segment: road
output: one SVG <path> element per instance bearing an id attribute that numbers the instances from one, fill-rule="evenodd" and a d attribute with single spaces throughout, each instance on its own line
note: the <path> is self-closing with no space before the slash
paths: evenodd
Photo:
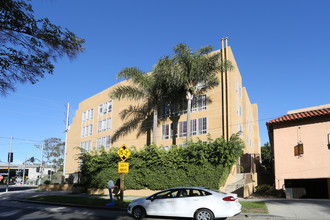
<path id="1" fill-rule="evenodd" d="M 35 189 L 38 187 L 25 186 L 27 187 L 23 186 L 19 186 L 9 185 L 8 191 L 10 192 L 13 191 L 21 191 L 33 189 Z M 7 191 L 6 190 L 6 185 L 0 185 L 0 193 L 3 192 Z"/>
<path id="2" fill-rule="evenodd" d="M 35 219 L 39 220 L 43 219 L 48 220 L 69 220 L 82 219 L 101 220 L 105 219 L 110 220 L 133 220 L 133 217 L 127 215 L 125 210 L 120 211 L 116 210 L 97 209 L 49 205 L 19 202 L 13 200 L 20 198 L 36 196 L 36 195 L 67 194 L 67 192 L 39 192 L 34 189 L 26 189 L 23 187 L 17 187 L 7 193 L 0 192 L 0 219 L 13 220 L 31 220 Z M 276 220 L 291 220 L 295 219 L 304 220 L 330 220 L 330 200 L 299 200 L 271 199 L 266 199 L 264 200 L 251 200 L 254 201 L 264 201 L 269 209 L 269 214 L 246 214 L 244 213 L 234 217 L 228 218 L 228 220 L 245 220 L 249 219 Z M 166 220 L 169 218 L 147 218 L 144 220 Z M 25 189 L 20 191 L 19 189 Z M 172 220 L 176 218 L 171 218 Z"/>

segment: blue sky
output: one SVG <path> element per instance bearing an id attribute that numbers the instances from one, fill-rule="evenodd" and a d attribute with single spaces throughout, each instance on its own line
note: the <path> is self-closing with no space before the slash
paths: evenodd
<path id="1" fill-rule="evenodd" d="M 56 137 L 65 139 L 65 106 L 69 101 L 71 108 L 70 115 L 71 121 L 81 101 L 117 83 L 116 75 L 122 68 L 136 66 L 145 71 L 150 71 L 159 58 L 172 53 L 172 49 L 177 43 L 184 42 L 194 49 L 209 45 L 219 50 L 221 43 L 220 38 L 228 37 L 242 76 L 243 84 L 247 89 L 251 102 L 258 104 L 261 145 L 268 141 L 266 122 L 272 119 L 283 115 L 290 110 L 326 104 L 330 103 L 329 87 L 330 79 L 329 71 L 330 67 L 330 1 L 325 0 L 311 1 L 298 0 L 256 1 L 235 0 L 231 1 L 217 0 L 212 1 L 208 0 L 203 1 L 185 0 L 176 1 L 132 0 L 115 1 L 101 0 L 90 1 L 84 0 L 33 0 L 32 4 L 36 18 L 48 17 L 51 22 L 73 31 L 76 35 L 86 40 L 85 52 L 73 60 L 63 58 L 56 61 L 54 75 L 48 75 L 37 84 L 18 84 L 16 92 L 6 97 L 0 97 L 0 159 L 6 162 L 10 141 L 10 135 L 14 137 L 12 149 L 14 153 L 14 163 L 21 163 L 26 153 L 28 158 L 34 156 L 40 159 L 40 151 L 34 145 L 47 138 Z"/>

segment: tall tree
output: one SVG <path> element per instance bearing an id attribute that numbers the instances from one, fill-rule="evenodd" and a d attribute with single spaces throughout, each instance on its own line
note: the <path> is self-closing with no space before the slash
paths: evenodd
<path id="1" fill-rule="evenodd" d="M 35 19 L 32 5 L 22 0 L 2 0 L 0 3 L 0 94 L 5 95 L 14 90 L 17 82 L 29 82 L 33 84 L 37 83 L 39 78 L 43 78 L 45 73 L 52 74 L 54 70 L 53 62 L 59 57 L 66 55 L 72 59 L 79 53 L 83 51 L 84 40 L 79 38 L 72 32 L 67 29 L 63 32 L 62 28 L 51 23 L 48 18 L 39 19 Z"/>
<path id="2" fill-rule="evenodd" d="M 191 139 L 190 138 L 191 128 L 190 123 L 191 107 L 191 103 L 194 96 L 204 93 L 209 90 L 213 88 L 219 84 L 219 80 L 217 76 L 217 73 L 222 70 L 226 69 L 231 70 L 233 67 L 230 61 L 220 62 L 220 53 L 210 53 L 213 51 L 213 47 L 209 46 L 203 47 L 198 50 L 194 51 L 184 43 L 180 43 L 174 47 L 173 65 L 174 65 L 173 69 L 174 79 L 175 78 L 174 82 L 178 89 L 178 91 L 182 91 L 185 95 L 187 100 L 187 140 Z"/>
<path id="3" fill-rule="evenodd" d="M 43 141 L 43 160 L 45 163 L 53 165 L 56 169 L 57 169 L 62 166 L 63 166 L 64 158 L 64 147 L 65 143 L 59 138 L 48 138 Z M 40 145 L 34 145 L 38 148 L 41 149 L 42 146 Z"/>
<path id="4" fill-rule="evenodd" d="M 133 106 L 132 105 L 127 109 L 122 112 L 122 118 L 126 117 L 130 114 L 138 114 L 142 117 L 136 117 L 135 123 L 130 122 L 122 127 L 126 129 L 120 129 L 121 132 L 127 132 L 128 127 L 132 128 L 137 126 L 136 122 L 140 122 L 141 119 L 146 117 L 150 112 L 153 112 L 153 137 L 152 139 L 155 144 L 157 144 L 157 138 L 158 116 L 158 109 L 162 99 L 162 91 L 156 87 L 155 79 L 153 74 L 147 74 L 135 67 L 131 67 L 129 68 L 125 68 L 118 73 L 117 78 L 118 80 L 122 79 L 126 79 L 129 83 L 125 85 L 119 85 L 114 88 L 109 94 L 110 98 L 117 99 L 119 100 L 125 98 L 130 100 L 134 100 L 141 101 L 141 103 L 137 105 Z"/>

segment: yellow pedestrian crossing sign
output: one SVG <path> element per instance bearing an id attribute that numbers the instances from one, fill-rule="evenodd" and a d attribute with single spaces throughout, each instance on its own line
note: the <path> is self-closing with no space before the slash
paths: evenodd
<path id="1" fill-rule="evenodd" d="M 125 143 L 117 152 L 117 153 L 120 157 L 122 160 L 122 161 L 126 161 L 127 159 L 130 155 L 131 154 L 129 150 L 126 146 Z"/>

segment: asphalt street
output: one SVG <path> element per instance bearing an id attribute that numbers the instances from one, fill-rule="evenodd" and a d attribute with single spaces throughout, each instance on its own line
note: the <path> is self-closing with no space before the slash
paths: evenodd
<path id="1" fill-rule="evenodd" d="M 39 192 L 38 190 L 31 188 L 26 189 L 22 187 L 25 190 L 20 191 L 16 188 L 15 190 L 10 190 L 8 193 L 0 192 L 0 219 L 11 219 L 28 220 L 37 219 L 58 220 L 93 219 L 126 220 L 133 220 L 133 217 L 127 215 L 125 210 L 121 210 L 97 209 L 89 207 L 70 207 L 63 205 L 55 205 L 41 204 L 22 202 L 18 202 L 17 199 L 26 197 L 30 197 L 40 195 L 60 195 L 71 193 L 69 192 Z M 243 201 L 264 201 L 268 208 L 270 214 L 261 214 L 243 213 L 237 216 L 228 218 L 228 220 L 256 219 L 279 220 L 277 219 L 290 220 L 330 220 L 330 200 L 317 200 L 297 199 L 293 200 L 279 199 L 274 199 L 250 200 L 240 199 Z M 146 218 L 146 220 L 165 220 L 170 218 Z"/>

